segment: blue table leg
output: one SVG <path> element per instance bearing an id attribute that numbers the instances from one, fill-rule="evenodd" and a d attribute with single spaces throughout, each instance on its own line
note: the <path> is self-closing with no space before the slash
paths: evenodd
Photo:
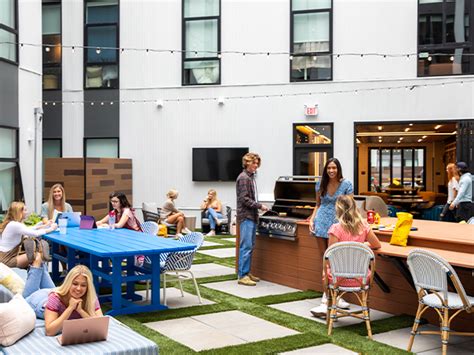
<path id="1" fill-rule="evenodd" d="M 75 249 L 68 247 L 67 250 L 67 261 L 68 271 L 72 269 L 76 264 L 75 255 Z"/>
<path id="2" fill-rule="evenodd" d="M 98 257 L 92 254 L 90 254 L 90 269 L 93 276 L 93 281 L 96 292 L 97 292 L 98 295 L 100 290 L 99 287 L 99 278 L 94 272 L 94 270 L 98 270 L 99 269 L 98 264 Z"/>
<path id="3" fill-rule="evenodd" d="M 53 257 L 59 253 L 59 244 L 57 243 L 51 242 L 52 244 L 52 256 L 53 254 L 52 263 L 52 279 L 56 282 L 60 281 L 59 280 L 60 273 L 59 272 L 59 260 L 55 257 Z"/>
<path id="4" fill-rule="evenodd" d="M 151 290 L 151 305 L 154 306 L 159 306 L 160 304 L 160 261 L 159 254 L 155 254 L 150 256 L 152 264 L 152 270 L 151 281 L 152 285 Z"/>
<path id="5" fill-rule="evenodd" d="M 127 299 L 134 299 L 135 289 L 135 282 L 133 281 L 127 281 L 126 286 L 126 291 Z M 134 256 L 130 256 L 126 258 L 127 262 L 126 268 L 127 276 L 133 276 L 134 274 L 134 260 L 135 260 Z"/>
<path id="6" fill-rule="evenodd" d="M 112 268 L 112 274 L 113 278 L 112 283 L 112 311 L 119 311 L 121 308 L 121 297 L 122 299 L 121 290 L 122 277 L 121 272 L 121 263 L 122 257 L 116 257 L 112 258 Z"/>

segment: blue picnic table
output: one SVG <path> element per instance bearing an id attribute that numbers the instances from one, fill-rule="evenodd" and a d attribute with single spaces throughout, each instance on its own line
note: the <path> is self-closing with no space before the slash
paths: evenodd
<path id="1" fill-rule="evenodd" d="M 94 284 L 98 293 L 100 287 L 109 286 L 112 290 L 112 294 L 98 296 L 101 302 L 112 300 L 112 309 L 106 314 L 113 315 L 127 314 L 168 309 L 160 300 L 160 254 L 166 253 L 192 250 L 197 246 L 171 239 L 161 238 L 148 234 L 127 229 L 117 229 L 111 230 L 103 228 L 88 230 L 68 227 L 67 234 L 62 235 L 57 231 L 44 235 L 43 238 L 52 242 L 52 277 L 55 282 L 60 281 L 59 264 L 60 260 L 66 262 L 69 270 L 79 263 L 87 265 L 91 270 L 94 280 Z M 140 280 L 151 280 L 151 303 L 146 305 L 140 305 L 133 302 L 143 298 L 135 292 L 135 283 Z M 136 255 L 145 255 L 151 259 L 151 269 L 136 268 L 134 261 Z M 59 254 L 59 245 L 67 246 L 68 251 L 66 256 Z M 125 282 L 127 290 L 122 295 L 122 286 Z M 141 271 L 137 275 L 136 271 Z"/>

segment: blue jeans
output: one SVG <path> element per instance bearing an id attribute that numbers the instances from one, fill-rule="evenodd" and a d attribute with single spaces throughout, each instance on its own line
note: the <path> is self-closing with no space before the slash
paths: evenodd
<path id="1" fill-rule="evenodd" d="M 251 269 L 251 262 L 253 249 L 255 245 L 256 233 L 256 224 L 253 220 L 246 219 L 240 223 L 240 237 L 239 254 L 239 258 L 238 277 L 241 278 L 249 274 Z"/>
<path id="2" fill-rule="evenodd" d="M 216 229 L 216 221 L 217 219 L 221 219 L 223 217 L 222 213 L 218 212 L 217 212 L 212 208 L 208 208 L 206 212 L 206 216 L 209 220 L 210 226 L 211 231 Z"/>
<path id="3" fill-rule="evenodd" d="M 35 312 L 37 318 L 44 319 L 44 307 L 47 302 L 49 294 L 55 286 L 48 272 L 47 265 L 43 263 L 42 267 L 38 268 L 33 266 L 29 268 L 25 285 L 25 288 L 23 292 L 23 296 L 27 302 Z"/>

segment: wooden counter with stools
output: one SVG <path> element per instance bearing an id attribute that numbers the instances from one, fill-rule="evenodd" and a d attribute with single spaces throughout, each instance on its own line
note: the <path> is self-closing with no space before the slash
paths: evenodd
<path id="1" fill-rule="evenodd" d="M 455 269 L 468 295 L 474 296 L 474 225 L 430 221 L 424 220 L 413 220 L 413 226 L 419 229 L 410 233 L 407 247 L 401 247 L 388 244 L 392 231 L 375 231 L 382 243 L 382 248 L 376 252 L 376 262 L 377 284 L 373 286 L 368 300 L 371 308 L 394 314 L 406 314 L 415 315 L 418 304 L 417 298 L 410 275 L 406 266 L 406 258 L 409 251 L 415 247 L 425 248 L 438 254 L 447 260 Z M 309 226 L 307 220 L 297 223 L 297 237 L 295 241 L 278 239 L 257 235 L 252 264 L 252 273 L 265 280 L 304 290 L 309 289 L 322 291 L 322 261 L 316 238 L 309 233 Z M 462 313 L 452 322 L 452 328 L 465 331 L 474 331 L 474 314 Z M 434 324 L 439 325 L 438 316 L 431 311 L 427 311 L 423 316 Z M 381 221 L 382 225 L 396 224 L 396 218 L 385 217 Z M 348 296 L 348 301 L 352 301 Z"/>

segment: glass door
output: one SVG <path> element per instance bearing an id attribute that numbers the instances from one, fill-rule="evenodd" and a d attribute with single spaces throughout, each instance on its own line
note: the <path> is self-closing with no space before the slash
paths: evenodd
<path id="1" fill-rule="evenodd" d="M 294 149 L 293 160 L 293 174 L 298 175 L 321 176 L 325 165 L 326 161 L 333 156 L 333 124 L 329 123 L 313 124 L 293 124 L 293 145 Z"/>

